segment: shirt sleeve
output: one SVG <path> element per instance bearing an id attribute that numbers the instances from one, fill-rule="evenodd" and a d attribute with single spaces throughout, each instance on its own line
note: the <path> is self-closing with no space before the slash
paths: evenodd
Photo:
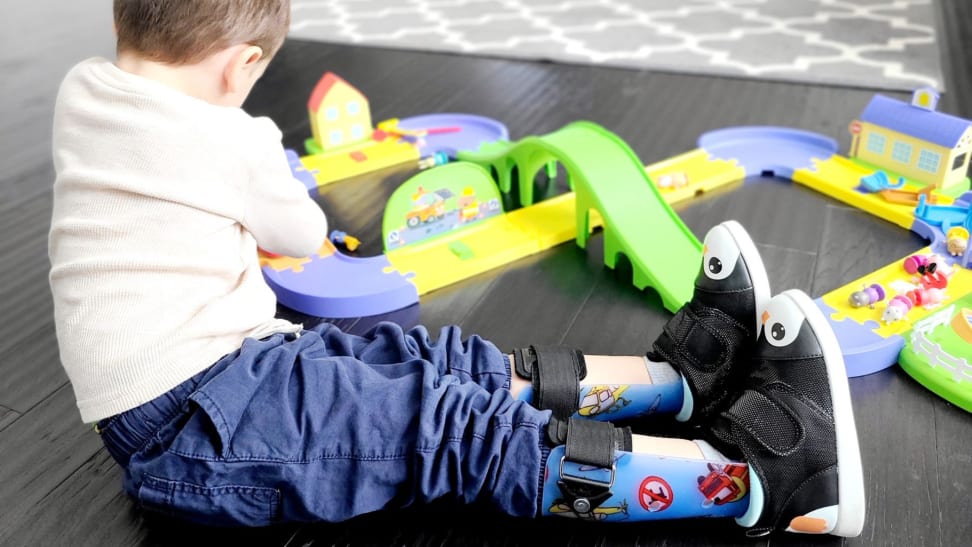
<path id="1" fill-rule="evenodd" d="M 259 247 L 269 252 L 292 257 L 305 257 L 317 251 L 327 238 L 327 222 L 323 211 L 309 195 L 305 186 L 293 176 L 284 150 L 280 142 L 280 132 L 273 126 L 274 131 L 264 137 L 265 146 L 256 154 L 257 160 L 251 163 L 250 179 L 244 200 L 243 226 L 253 235 Z"/>

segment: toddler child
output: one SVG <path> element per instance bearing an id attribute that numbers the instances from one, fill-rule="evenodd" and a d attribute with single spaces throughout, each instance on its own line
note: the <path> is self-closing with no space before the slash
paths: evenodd
<path id="1" fill-rule="evenodd" d="M 275 317 L 275 298 L 262 278 L 256 248 L 299 258 L 317 251 L 327 236 L 327 223 L 321 211 L 291 174 L 277 127 L 268 119 L 250 117 L 239 107 L 286 37 L 290 8 L 288 0 L 114 0 L 117 60 L 91 59 L 74 66 L 62 83 L 55 112 L 53 154 L 57 174 L 49 249 L 58 343 L 83 422 L 94 423 L 108 451 L 124 470 L 124 489 L 144 508 L 203 523 L 256 526 L 281 522 L 340 521 L 360 514 L 448 497 L 461 502 L 481 502 L 514 516 L 562 515 L 604 521 L 732 515 L 753 536 L 779 529 L 853 536 L 862 531 L 864 506 L 861 465 L 842 356 L 827 322 L 805 294 L 790 290 L 772 298 L 756 246 L 737 222 L 721 223 L 710 230 L 693 300 L 671 319 L 646 356 L 586 356 L 572 349 L 529 347 L 506 353 L 476 335 L 463 339 L 457 327 L 446 327 L 434 338 L 424 329 L 381 323 L 363 336 L 352 336 L 327 323 L 309 330 Z M 651 414 L 674 414 L 697 440 L 634 436 L 610 420 L 648 421 Z"/>

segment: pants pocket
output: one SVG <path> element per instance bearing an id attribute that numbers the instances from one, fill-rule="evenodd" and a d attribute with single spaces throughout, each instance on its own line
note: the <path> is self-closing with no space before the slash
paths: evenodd
<path id="1" fill-rule="evenodd" d="M 267 526 L 278 521 L 280 492 L 273 488 L 238 485 L 205 486 L 178 481 L 174 481 L 146 475 L 138 491 L 139 505 L 148 510 L 165 514 L 169 516 L 207 525 L 224 526 Z"/>

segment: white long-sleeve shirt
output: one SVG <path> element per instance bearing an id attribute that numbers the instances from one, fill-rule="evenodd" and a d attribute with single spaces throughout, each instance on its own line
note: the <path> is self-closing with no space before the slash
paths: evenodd
<path id="1" fill-rule="evenodd" d="M 49 243 L 50 277 L 60 358 L 74 389 L 82 420 L 90 423 L 119 413 L 154 399 L 240 347 L 245 338 L 298 330 L 298 326 L 275 318 L 275 296 L 262 277 L 256 246 L 274 253 L 299 257 L 316 253 L 326 237 L 327 223 L 321 210 L 291 173 L 282 147 L 280 130 L 267 118 L 253 118 L 240 109 L 212 105 L 154 81 L 125 72 L 106 59 L 92 59 L 75 66 L 63 80 L 54 114 L 53 155 L 57 175 Z"/>

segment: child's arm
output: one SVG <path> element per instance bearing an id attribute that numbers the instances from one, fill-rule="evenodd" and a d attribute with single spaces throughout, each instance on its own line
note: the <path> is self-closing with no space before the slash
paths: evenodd
<path id="1" fill-rule="evenodd" d="M 259 247 L 272 253 L 294 257 L 302 257 L 310 255 L 317 251 L 327 238 L 327 222 L 323 211 L 309 196 L 303 184 L 293 177 L 282 146 L 278 143 L 268 148 L 261 161 L 255 162 L 245 199 L 242 224 L 255 238 Z"/>

